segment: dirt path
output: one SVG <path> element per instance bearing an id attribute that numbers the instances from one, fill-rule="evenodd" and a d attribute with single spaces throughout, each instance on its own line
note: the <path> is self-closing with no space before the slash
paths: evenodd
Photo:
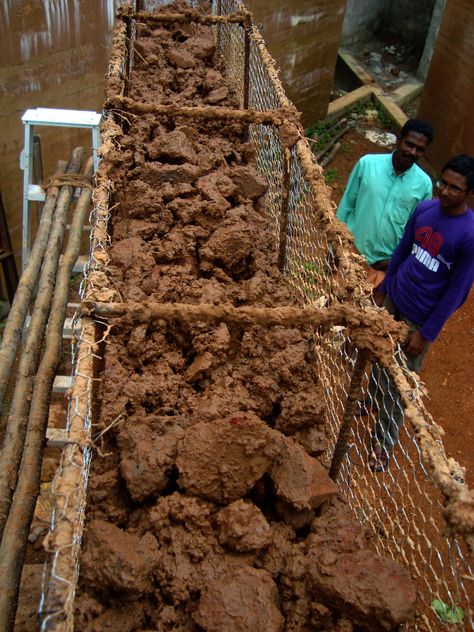
<path id="1" fill-rule="evenodd" d="M 448 455 L 453 457 L 463 466 L 467 468 L 466 480 L 471 487 L 474 483 L 474 455 L 472 449 L 474 437 L 474 428 L 472 422 L 474 418 L 474 387 L 472 378 L 474 363 L 472 351 L 474 339 L 474 291 L 471 291 L 470 297 L 458 312 L 451 317 L 439 337 L 430 350 L 420 375 L 427 386 L 429 396 L 425 401 L 425 405 L 436 421 L 445 431 L 445 444 Z M 329 183 L 333 190 L 333 198 L 337 204 L 343 195 L 344 188 L 352 168 L 358 159 L 367 153 L 382 153 L 390 151 L 369 141 L 353 129 L 343 138 L 341 150 L 329 167 Z"/>

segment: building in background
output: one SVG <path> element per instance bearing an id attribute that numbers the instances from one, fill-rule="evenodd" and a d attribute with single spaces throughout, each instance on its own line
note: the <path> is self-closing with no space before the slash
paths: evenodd
<path id="1" fill-rule="evenodd" d="M 280 70 L 280 77 L 288 96 L 302 114 L 303 126 L 325 118 L 331 92 L 344 15 L 345 0 L 277 0 L 271 3 L 263 0 L 248 0 L 247 4 L 254 15 L 255 19 L 261 26 L 261 32 Z"/>
<path id="2" fill-rule="evenodd" d="M 419 115 L 432 123 L 436 131 L 435 141 L 430 149 L 429 157 L 434 166 L 439 169 L 449 156 L 461 153 L 474 154 L 474 118 L 472 114 L 474 89 L 474 9 L 472 0 L 449 0 L 446 4 L 421 98 Z"/>

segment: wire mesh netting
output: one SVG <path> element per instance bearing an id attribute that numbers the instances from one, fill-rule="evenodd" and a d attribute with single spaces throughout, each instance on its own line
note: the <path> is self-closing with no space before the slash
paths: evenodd
<path id="1" fill-rule="evenodd" d="M 351 416 L 352 426 L 337 482 L 359 520 L 369 529 L 376 551 L 406 564 L 419 590 L 418 620 L 409 629 L 425 630 L 454 629 L 474 629 L 470 605 L 473 589 L 473 575 L 463 537 L 452 528 L 449 532 L 444 514 L 448 500 L 447 488 L 463 495 L 462 470 L 446 458 L 438 432 L 422 402 L 423 387 L 398 356 L 400 349 L 386 366 L 368 362 L 360 385 L 359 404 Z M 249 138 L 254 143 L 258 167 L 269 183 L 265 201 L 288 281 L 306 304 L 324 308 L 342 302 L 363 306 L 370 305 L 369 290 L 337 224 L 322 174 L 303 138 L 290 147 L 283 143 L 276 125 L 249 125 Z M 76 584 L 90 453 L 90 421 L 93 381 L 93 362 L 102 333 L 92 335 L 85 327 L 78 334 L 74 381 L 69 416 L 69 428 L 80 428 L 84 435 L 66 447 L 56 482 L 56 507 L 49 543 L 52 552 L 46 574 L 42 604 L 43 630 L 72 629 L 74 589 Z M 266 45 L 251 23 L 223 23 L 213 25 L 218 55 L 239 102 L 257 110 L 293 110 L 283 91 Z M 318 373 L 323 389 L 330 437 L 325 456 L 328 466 L 335 451 L 343 417 L 347 407 L 350 382 L 359 354 L 343 323 L 317 336 Z M 101 271 L 107 263 L 107 231 L 109 183 L 103 182 L 96 191 L 90 263 L 86 270 L 82 296 L 95 296 L 106 287 L 106 278 Z M 376 473 L 368 467 L 377 441 L 392 443 L 396 419 L 401 420 L 400 435 L 394 446 L 388 466 Z M 214 14 L 227 15 L 247 9 L 239 0 L 214 0 L 211 9 Z M 126 50 L 111 66 L 110 73 L 124 79 Z M 419 432 L 426 426 L 434 439 L 425 446 Z M 168 1 L 141 2 L 141 8 L 150 10 Z M 69 478 L 77 486 L 72 490 L 63 484 Z M 81 367 L 88 358 L 86 370 Z"/>

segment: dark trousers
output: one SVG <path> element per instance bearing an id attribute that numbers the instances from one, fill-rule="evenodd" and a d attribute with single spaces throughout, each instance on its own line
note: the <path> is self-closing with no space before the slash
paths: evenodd
<path id="1" fill-rule="evenodd" d="M 371 434 L 373 443 L 378 443 L 390 452 L 398 441 L 400 429 L 403 423 L 404 411 L 399 393 L 395 385 L 389 377 L 387 371 L 375 362 L 372 369 L 369 385 L 369 392 L 375 403 L 376 417 L 376 422 Z M 395 356 L 398 363 L 402 365 L 402 358 L 404 358 L 408 369 L 414 372 L 419 373 L 425 356 L 429 347 L 428 342 L 421 353 L 416 356 L 403 353 L 399 348 Z M 414 323 L 400 313 L 387 294 L 383 307 L 398 321 L 403 321 L 408 325 L 410 334 L 420 329 L 421 325 Z"/>

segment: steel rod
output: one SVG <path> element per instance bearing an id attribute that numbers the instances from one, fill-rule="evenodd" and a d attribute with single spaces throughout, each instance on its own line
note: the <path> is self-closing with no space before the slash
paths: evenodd
<path id="1" fill-rule="evenodd" d="M 251 21 L 248 17 L 244 25 L 244 60 L 243 71 L 244 75 L 243 88 L 243 107 L 246 111 L 249 106 L 250 72 L 250 33 Z"/>
<path id="2" fill-rule="evenodd" d="M 361 384 L 366 366 L 368 362 L 367 354 L 363 350 L 359 350 L 352 374 L 342 420 L 331 463 L 329 471 L 329 477 L 336 481 L 342 464 L 348 449 L 348 442 L 352 429 L 356 405 L 361 395 Z"/>
<path id="3" fill-rule="evenodd" d="M 283 272 L 285 267 L 288 238 L 289 214 L 290 179 L 291 169 L 291 151 L 288 149 L 284 149 L 284 161 L 282 190 L 282 203 L 280 215 L 279 230 L 279 242 L 278 265 L 279 269 Z"/>

